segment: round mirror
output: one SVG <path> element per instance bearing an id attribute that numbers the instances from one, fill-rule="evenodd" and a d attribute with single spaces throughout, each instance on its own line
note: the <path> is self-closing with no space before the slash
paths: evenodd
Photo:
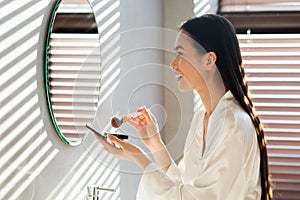
<path id="1" fill-rule="evenodd" d="M 45 69 L 46 91 L 49 110 L 55 128 L 60 138 L 67 144 L 74 146 L 80 144 L 84 139 L 88 132 L 85 126 L 93 121 L 99 99 L 100 87 L 100 46 L 97 26 L 94 15 L 88 0 L 58 0 L 53 11 L 49 24 L 46 47 Z"/>

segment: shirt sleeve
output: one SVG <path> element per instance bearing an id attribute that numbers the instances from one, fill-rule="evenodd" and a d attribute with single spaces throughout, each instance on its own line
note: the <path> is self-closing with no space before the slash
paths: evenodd
<path id="1" fill-rule="evenodd" d="M 163 173 L 155 163 L 150 163 L 144 170 L 139 186 L 137 196 L 137 200 L 151 200 L 156 199 L 154 200 L 175 199 L 173 200 L 179 199 L 180 193 L 180 188 L 182 184 L 180 181 L 176 181 L 167 175 L 167 174 Z M 171 172 L 168 169 L 169 173 Z M 160 185 L 155 185 L 158 184 Z"/>
<path id="2" fill-rule="evenodd" d="M 162 172 L 155 163 L 151 163 L 145 170 L 142 176 L 137 195 L 137 200 L 167 200 L 165 199 L 180 200 L 201 199 L 205 200 L 209 199 L 222 200 L 230 198 L 237 199 L 243 199 L 246 192 L 246 179 L 244 170 L 242 170 L 244 161 L 243 154 L 244 150 L 240 135 L 243 130 L 232 130 L 237 128 L 236 123 L 232 123 L 231 130 L 232 134 L 228 134 L 213 151 L 209 155 L 209 160 L 206 165 L 203 166 L 202 173 L 197 177 L 193 183 L 183 183 L 179 169 L 174 162 L 172 163 L 166 174 Z M 228 196 L 234 193 L 234 197 Z M 233 187 L 233 185 L 237 186 L 239 187 Z"/>
<path id="3" fill-rule="evenodd" d="M 180 171 L 178 167 L 174 161 L 172 161 L 166 173 L 166 174 L 170 179 L 174 181 L 174 182 L 179 181 L 181 180 L 181 176 Z"/>

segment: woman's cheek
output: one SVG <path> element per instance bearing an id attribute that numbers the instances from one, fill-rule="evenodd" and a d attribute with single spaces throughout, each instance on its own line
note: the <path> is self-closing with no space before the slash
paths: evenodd
<path id="1" fill-rule="evenodd" d="M 182 59 L 180 57 L 178 60 L 178 66 L 180 67 L 182 63 Z"/>

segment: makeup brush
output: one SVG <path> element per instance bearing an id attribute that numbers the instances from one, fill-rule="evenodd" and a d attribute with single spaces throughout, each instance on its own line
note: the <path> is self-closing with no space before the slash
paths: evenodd
<path id="1" fill-rule="evenodd" d="M 132 114 L 125 115 L 121 117 L 116 116 L 111 118 L 111 123 L 112 127 L 117 128 L 121 126 L 124 122 L 126 122 L 132 118 L 139 116 L 142 113 L 136 112 L 134 113 L 130 113 Z"/>

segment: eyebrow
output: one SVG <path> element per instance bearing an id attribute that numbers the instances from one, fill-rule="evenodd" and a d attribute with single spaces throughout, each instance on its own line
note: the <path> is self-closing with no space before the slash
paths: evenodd
<path id="1" fill-rule="evenodd" d="M 180 45 L 177 46 L 173 49 L 175 50 L 179 50 L 180 49 L 184 50 L 184 48 Z"/>

